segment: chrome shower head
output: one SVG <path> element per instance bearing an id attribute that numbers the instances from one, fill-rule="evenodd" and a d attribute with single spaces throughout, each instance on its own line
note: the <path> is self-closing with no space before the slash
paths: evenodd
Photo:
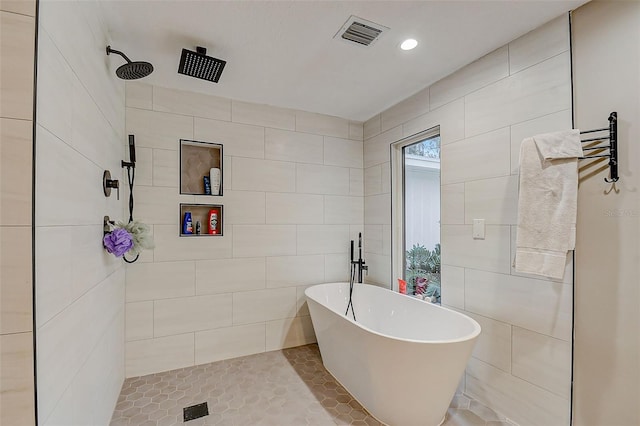
<path id="1" fill-rule="evenodd" d="M 120 78 L 126 80 L 133 80 L 143 78 L 152 73 L 154 69 L 152 64 L 144 61 L 132 61 L 123 53 L 113 49 L 107 45 L 106 50 L 107 55 L 114 53 L 123 57 L 128 62 L 117 68 L 116 75 Z"/>

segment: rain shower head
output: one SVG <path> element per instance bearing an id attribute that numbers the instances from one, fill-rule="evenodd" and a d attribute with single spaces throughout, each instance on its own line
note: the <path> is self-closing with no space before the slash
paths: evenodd
<path id="1" fill-rule="evenodd" d="M 182 50 L 178 73 L 217 83 L 226 64 L 226 61 L 214 58 L 206 55 L 206 49 L 202 47 L 197 47 L 195 52 L 185 49 Z"/>
<path id="2" fill-rule="evenodd" d="M 113 49 L 107 45 L 106 50 L 107 55 L 114 53 L 123 57 L 127 62 L 127 63 L 117 68 L 116 75 L 120 78 L 126 80 L 133 80 L 145 77 L 152 73 L 154 69 L 151 63 L 140 61 L 132 61 L 123 53 Z"/>

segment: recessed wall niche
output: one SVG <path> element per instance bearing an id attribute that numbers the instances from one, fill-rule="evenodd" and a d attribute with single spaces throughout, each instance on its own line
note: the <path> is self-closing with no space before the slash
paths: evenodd
<path id="1" fill-rule="evenodd" d="M 223 186 L 222 177 L 223 161 L 222 144 L 182 139 L 180 141 L 180 194 L 195 195 L 206 195 L 219 196 L 223 195 Z"/>
<path id="2" fill-rule="evenodd" d="M 218 204 L 193 204 L 181 203 L 180 206 L 180 237 L 209 236 L 223 236 L 223 206 Z M 190 218 L 190 230 L 186 230 L 185 217 L 188 214 Z"/>

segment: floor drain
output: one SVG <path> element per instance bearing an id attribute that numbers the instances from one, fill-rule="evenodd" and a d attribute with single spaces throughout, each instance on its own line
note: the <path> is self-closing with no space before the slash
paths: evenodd
<path id="1" fill-rule="evenodd" d="M 207 402 L 183 408 L 183 417 L 185 422 L 203 417 L 209 415 L 208 407 Z"/>

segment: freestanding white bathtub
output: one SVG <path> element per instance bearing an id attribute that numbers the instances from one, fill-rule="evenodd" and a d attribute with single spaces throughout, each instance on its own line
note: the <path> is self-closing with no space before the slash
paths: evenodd
<path id="1" fill-rule="evenodd" d="M 353 294 L 356 322 L 350 313 L 345 317 L 349 296 L 349 283 L 331 283 L 312 286 L 305 291 L 324 366 L 375 418 L 389 426 L 435 426 L 442 423 L 481 329 L 476 321 L 460 313 L 371 285 L 355 284 Z"/>

